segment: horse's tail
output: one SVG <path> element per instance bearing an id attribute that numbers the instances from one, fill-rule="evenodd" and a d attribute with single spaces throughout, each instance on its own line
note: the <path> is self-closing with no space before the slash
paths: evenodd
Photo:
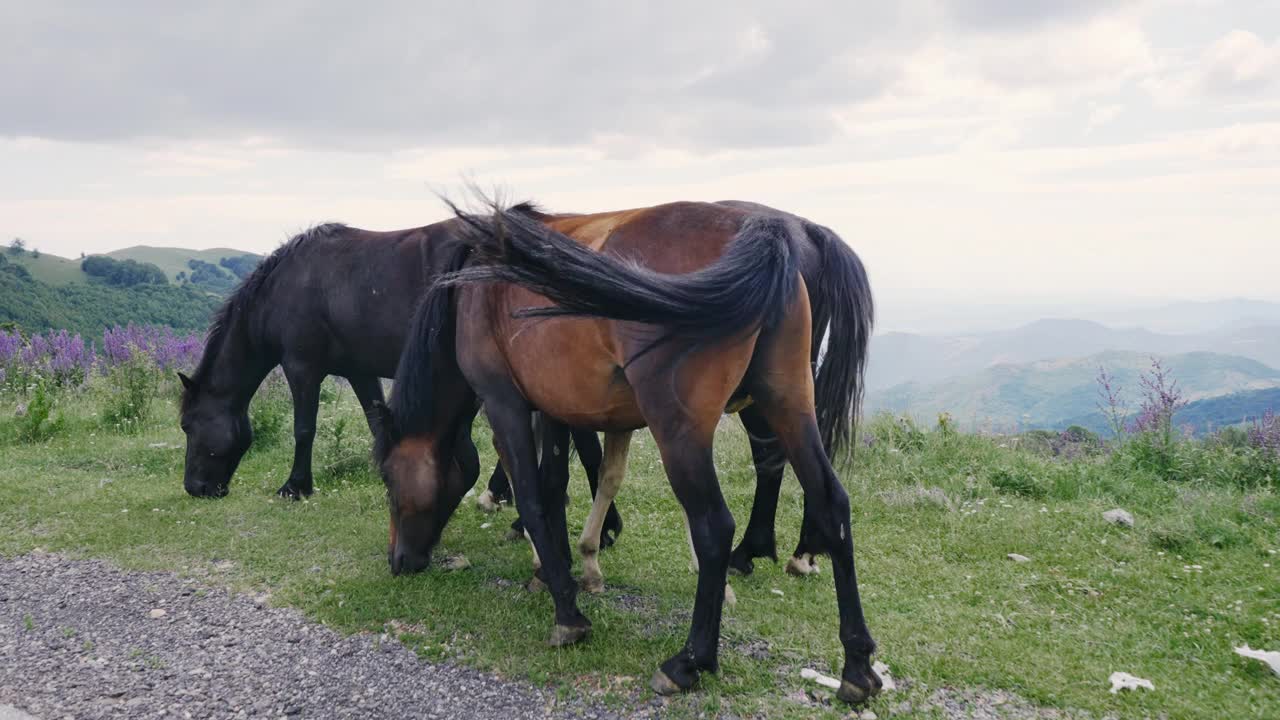
<path id="1" fill-rule="evenodd" d="M 491 217 L 457 213 L 472 230 L 467 236 L 478 262 L 451 276 L 446 283 L 498 281 L 521 285 L 552 300 L 558 306 L 523 310 L 522 316 L 592 316 L 659 326 L 660 334 L 630 361 L 668 340 L 678 339 L 696 344 L 742 336 L 777 324 L 799 285 L 795 241 L 783 219 L 755 215 L 747 220 L 718 260 L 699 270 L 685 274 L 661 274 L 630 260 L 595 251 L 521 213 L 496 210 Z"/>
<path id="2" fill-rule="evenodd" d="M 838 235 L 826 227 L 806 221 L 802 224 L 807 235 L 819 251 L 821 263 L 816 286 L 808 288 L 815 299 L 812 357 L 817 365 L 815 384 L 815 406 L 824 447 L 834 462 L 842 448 L 851 446 L 864 389 L 864 378 L 868 346 L 874 318 L 873 300 L 865 268 L 856 254 Z"/>

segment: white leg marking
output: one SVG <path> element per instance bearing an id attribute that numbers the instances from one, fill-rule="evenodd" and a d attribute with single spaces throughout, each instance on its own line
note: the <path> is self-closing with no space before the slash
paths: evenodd
<path id="1" fill-rule="evenodd" d="M 609 507 L 619 491 L 625 477 L 626 463 L 633 431 L 605 433 L 600 480 L 590 513 L 579 540 L 579 549 L 583 559 L 582 588 L 589 592 L 602 592 L 604 587 L 603 575 L 599 565 L 598 556 L 602 526 Z"/>

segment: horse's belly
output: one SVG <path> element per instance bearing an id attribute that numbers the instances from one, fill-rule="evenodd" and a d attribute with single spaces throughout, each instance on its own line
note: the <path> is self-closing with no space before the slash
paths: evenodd
<path id="1" fill-rule="evenodd" d="M 619 431 L 643 427 L 645 423 L 636 403 L 633 390 L 623 374 L 615 368 L 609 370 L 585 371 L 579 368 L 577 372 L 560 374 L 559 379 L 548 382 L 546 378 L 530 378 L 531 382 L 522 384 L 526 399 L 539 410 L 573 427 L 606 431 Z"/>

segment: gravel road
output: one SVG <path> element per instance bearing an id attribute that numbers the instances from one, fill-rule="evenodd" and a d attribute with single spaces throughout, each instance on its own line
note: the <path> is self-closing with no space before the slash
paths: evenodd
<path id="1" fill-rule="evenodd" d="M 246 597 L 167 574 L 123 571 L 106 563 L 39 553 L 0 560 L 0 711 L 22 710 L 43 720 L 58 718 L 148 718 L 299 717 L 474 718 L 613 717 L 603 709 L 580 704 L 556 705 L 552 692 L 461 667 L 423 662 L 398 642 L 368 635 L 342 636 L 289 609 L 271 608 Z"/>

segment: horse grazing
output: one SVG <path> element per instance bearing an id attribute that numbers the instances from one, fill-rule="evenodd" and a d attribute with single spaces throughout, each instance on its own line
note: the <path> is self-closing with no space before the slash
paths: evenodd
<path id="1" fill-rule="evenodd" d="M 811 361 L 815 369 L 816 411 L 827 420 L 823 442 L 829 453 L 837 439 L 849 436 L 850 401 L 856 406 L 861 400 L 861 367 L 871 329 L 872 299 L 859 265 L 847 261 L 848 247 L 832 230 L 800 217 L 762 204 L 740 201 L 719 201 L 716 205 L 772 217 L 786 224 L 797 245 L 797 262 L 809 297 L 812 319 Z M 757 488 L 744 536 L 730 556 L 730 571 L 746 576 L 753 572 L 755 558 L 767 557 L 777 562 L 775 527 L 776 508 L 786 461 L 782 448 L 757 407 L 747 401 L 726 409 L 737 412 L 747 434 L 757 475 Z M 613 502 L 624 477 L 627 448 L 619 437 L 613 453 L 618 467 L 601 469 L 601 483 L 579 544 L 584 562 L 582 588 L 593 592 L 603 590 L 603 578 L 596 555 L 600 544 L 608 545 L 610 529 L 622 527 Z M 557 231 L 596 247 L 604 241 L 600 234 L 611 232 L 614 222 L 610 216 L 543 214 L 527 203 L 518 209 L 554 226 Z M 806 524 L 802 522 L 799 542 L 784 568 L 789 574 L 801 576 L 819 572 Z M 512 499 L 509 481 L 499 462 L 477 504 L 488 511 Z M 830 340 L 828 352 L 823 353 L 823 338 Z M 522 529 L 518 517 L 511 527 Z"/>
<path id="2" fill-rule="evenodd" d="M 292 470 L 278 494 L 295 499 L 313 494 L 311 461 L 321 383 L 328 374 L 347 378 L 367 414 L 373 402 L 384 399 L 379 377 L 392 377 L 408 332 L 414 304 L 443 270 L 443 263 L 461 244 L 455 219 L 418 228 L 389 232 L 373 232 L 335 224 L 323 224 L 296 236 L 267 257 L 226 300 L 213 319 L 201 360 L 191 378 L 179 373 L 183 386 L 181 425 L 188 438 L 183 486 L 192 496 L 225 496 L 236 467 L 253 440 L 247 406 L 260 384 L 273 367 L 282 366 L 293 398 L 295 449 Z M 602 446 L 593 432 L 573 433 L 594 496 Z M 605 524 L 608 532 L 620 533 L 622 523 L 615 510 Z M 470 445 L 470 436 L 458 440 Z"/>
<path id="3" fill-rule="evenodd" d="M 847 442 L 864 360 L 865 336 L 843 364 L 850 376 L 828 386 L 844 389 L 840 412 L 816 413 L 811 307 L 798 261 L 803 248 L 794 223 L 777 215 L 715 204 L 676 203 L 649 208 L 541 222 L 525 213 L 495 209 L 491 219 L 461 214 L 473 252 L 458 251 L 449 264 L 452 274 L 438 282 L 416 313 L 388 407 L 376 406 L 376 457 L 388 488 L 392 531 L 391 554 L 404 557 L 428 557 L 467 487 L 454 462 L 454 438 L 472 424 L 478 399 L 484 404 L 525 525 L 556 607 L 551 645 L 568 645 L 589 635 L 591 624 L 576 605 L 563 503 L 563 481 L 554 473 L 539 474 L 529 417 L 535 410 L 569 425 L 606 431 L 606 473 L 613 440 L 648 425 L 659 448 L 670 483 L 684 511 L 700 572 L 690 632 L 684 648 L 660 665 L 650 685 L 661 694 L 692 688 L 703 671 L 718 671 L 718 640 L 735 522 L 720 492 L 711 450 L 716 427 L 725 407 L 750 400 L 780 444 L 803 487 L 808 540 L 814 551 L 831 555 L 845 659 L 838 697 L 856 703 L 878 692 L 881 683 L 870 665 L 875 645 L 864 621 L 854 569 L 849 500 L 826 453 Z M 845 246 L 829 258 L 857 289 L 840 297 L 841 313 L 870 327 L 869 287 L 860 260 Z M 556 232 L 561 224 L 593 225 L 597 232 L 569 236 Z"/>

